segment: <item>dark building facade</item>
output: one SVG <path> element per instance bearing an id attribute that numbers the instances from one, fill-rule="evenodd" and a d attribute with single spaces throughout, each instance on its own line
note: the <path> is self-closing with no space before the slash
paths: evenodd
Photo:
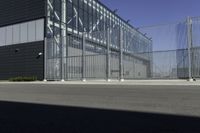
<path id="1" fill-rule="evenodd" d="M 45 9 L 45 0 L 1 0 L 0 3 L 0 62 L 1 60 L 0 67 L 0 80 L 8 79 L 12 77 L 23 76 L 37 76 L 38 79 L 42 80 L 44 77 L 44 58 L 42 57 L 38 58 L 38 54 L 44 51 L 44 31 Z"/>

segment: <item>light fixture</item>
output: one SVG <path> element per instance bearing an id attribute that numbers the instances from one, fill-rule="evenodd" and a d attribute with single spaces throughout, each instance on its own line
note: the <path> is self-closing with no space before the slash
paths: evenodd
<path id="1" fill-rule="evenodd" d="M 36 58 L 37 59 L 38 59 L 44 54 L 41 52 L 39 52 Z"/>
<path id="2" fill-rule="evenodd" d="M 17 48 L 16 50 L 15 48 L 15 53 L 16 53 L 20 51 L 21 50 Z"/>
<path id="3" fill-rule="evenodd" d="M 37 54 L 40 56 L 44 54 L 41 52 Z"/>

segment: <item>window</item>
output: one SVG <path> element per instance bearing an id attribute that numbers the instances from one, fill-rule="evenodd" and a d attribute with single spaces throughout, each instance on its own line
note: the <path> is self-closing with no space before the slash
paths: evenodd
<path id="1" fill-rule="evenodd" d="M 19 25 L 14 25 L 13 28 L 13 42 L 14 44 L 19 43 L 20 43 L 20 25 L 18 24 Z"/>
<path id="2" fill-rule="evenodd" d="M 20 25 L 20 43 L 23 43 L 28 41 L 28 24 L 27 23 L 23 23 L 21 24 Z"/>
<path id="3" fill-rule="evenodd" d="M 6 27 L 6 44 L 9 45 L 13 43 L 13 28 L 12 27 L 14 26 L 10 26 Z"/>
<path id="4" fill-rule="evenodd" d="M 36 26 L 35 21 L 30 21 L 32 22 L 28 22 L 28 42 L 31 42 L 36 40 Z"/>
<path id="5" fill-rule="evenodd" d="M 5 40 L 6 35 L 5 37 L 6 32 L 6 28 L 4 27 L 5 28 L 0 28 L 0 46 L 1 46 L 5 45 L 6 39 Z"/>
<path id="6" fill-rule="evenodd" d="M 44 39 L 44 20 L 43 19 L 41 20 L 37 20 L 36 23 L 36 41 L 39 41 Z"/>

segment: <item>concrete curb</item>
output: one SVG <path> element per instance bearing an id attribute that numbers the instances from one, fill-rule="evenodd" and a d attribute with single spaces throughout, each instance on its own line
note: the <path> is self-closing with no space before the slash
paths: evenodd
<path id="1" fill-rule="evenodd" d="M 12 82 L 4 81 L 0 82 L 0 85 L 5 84 L 40 84 L 47 85 L 52 84 L 59 85 L 157 85 L 174 86 L 200 86 L 200 81 L 191 82 L 184 80 L 126 80 L 122 82 L 120 82 L 116 80 L 112 80 L 108 82 L 104 80 L 88 80 L 84 82 L 82 81 L 67 81 L 63 82 L 59 81 L 51 81 L 43 82 L 45 81 L 28 82 Z"/>

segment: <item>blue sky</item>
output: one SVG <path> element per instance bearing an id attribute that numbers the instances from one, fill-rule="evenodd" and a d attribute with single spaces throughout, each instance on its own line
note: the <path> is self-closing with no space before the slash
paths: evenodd
<path id="1" fill-rule="evenodd" d="M 188 16 L 200 16 L 200 0 L 99 0 L 113 10 L 115 9 L 119 9 L 118 14 L 119 15 L 126 20 L 130 19 L 131 21 L 130 23 L 135 26 L 138 27 L 152 25 L 169 23 L 181 20 Z"/>

